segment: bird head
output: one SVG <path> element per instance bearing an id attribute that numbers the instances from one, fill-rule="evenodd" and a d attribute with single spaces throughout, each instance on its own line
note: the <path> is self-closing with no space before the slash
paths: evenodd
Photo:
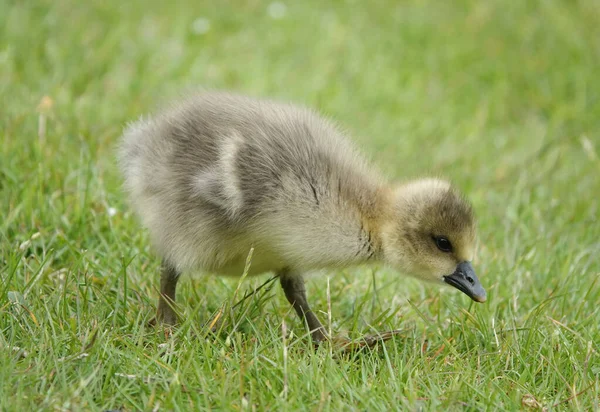
<path id="1" fill-rule="evenodd" d="M 485 302 L 486 293 L 475 273 L 471 262 L 474 255 L 476 231 L 472 208 L 468 201 L 446 181 L 435 179 L 422 179 L 399 185 L 392 190 L 391 213 L 382 228 L 382 254 L 385 262 L 407 274 L 422 280 L 448 284 L 458 289 L 477 302 Z"/>

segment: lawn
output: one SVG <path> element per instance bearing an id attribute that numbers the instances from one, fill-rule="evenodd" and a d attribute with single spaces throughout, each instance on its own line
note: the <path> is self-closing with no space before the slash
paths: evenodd
<path id="1" fill-rule="evenodd" d="M 383 1 L 201 1 L 159 2 L 0 0 L 0 410 L 332 410 L 480 410 L 497 409 L 600 410 L 600 4 L 597 0 Z M 475 266 L 489 296 L 486 304 L 475 304 L 455 289 L 422 284 L 384 267 L 361 267 L 311 276 L 307 286 L 311 302 L 332 331 L 354 337 L 377 330 L 404 329 L 404 333 L 382 346 L 344 357 L 325 345 L 315 352 L 278 286 L 264 288 L 232 309 L 234 304 L 269 277 L 238 281 L 195 275 L 181 281 L 179 302 L 184 321 L 173 333 L 145 326 L 156 308 L 159 263 L 145 233 L 127 206 L 115 162 L 115 146 L 126 123 L 148 113 L 165 100 L 197 87 L 230 89 L 257 96 L 273 96 L 314 107 L 340 123 L 390 179 L 436 174 L 451 178 L 472 200 L 478 217 L 479 239 Z M 222 308 L 224 321 L 219 335 L 208 334 L 206 324 Z"/>

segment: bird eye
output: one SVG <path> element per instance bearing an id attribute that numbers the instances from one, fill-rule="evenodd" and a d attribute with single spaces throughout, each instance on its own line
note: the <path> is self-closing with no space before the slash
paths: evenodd
<path id="1" fill-rule="evenodd" d="M 452 245 L 450 241 L 446 238 L 442 236 L 437 236 L 439 237 L 433 237 L 433 239 L 437 246 L 439 250 L 443 252 L 448 253 L 452 252 Z"/>

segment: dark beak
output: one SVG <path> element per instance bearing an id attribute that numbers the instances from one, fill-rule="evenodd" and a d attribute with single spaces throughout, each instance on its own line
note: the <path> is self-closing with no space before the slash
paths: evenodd
<path id="1" fill-rule="evenodd" d="M 459 264 L 453 274 L 444 277 L 444 281 L 461 291 L 475 301 L 480 302 L 485 302 L 487 298 L 486 293 L 480 283 L 470 262 L 465 261 Z"/>

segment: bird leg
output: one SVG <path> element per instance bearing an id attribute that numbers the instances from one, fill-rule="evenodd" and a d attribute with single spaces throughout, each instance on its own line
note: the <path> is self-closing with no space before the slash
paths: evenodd
<path id="1" fill-rule="evenodd" d="M 307 301 L 305 286 L 303 277 L 299 274 L 291 273 L 286 271 L 279 274 L 281 286 L 285 293 L 287 299 L 293 307 L 300 318 L 306 323 L 314 343 L 317 344 L 328 339 L 325 329 L 315 314 L 311 309 Z"/>
<path id="2" fill-rule="evenodd" d="M 286 297 L 302 320 L 305 322 L 311 334 L 313 343 L 317 344 L 330 339 L 327 334 L 325 329 L 309 306 L 307 300 L 303 276 L 285 271 L 279 274 L 281 285 L 285 293 Z M 375 347 L 379 342 L 384 342 L 399 334 L 403 333 L 402 329 L 389 331 L 365 336 L 356 341 L 350 339 L 345 337 L 336 336 L 331 339 L 332 344 L 337 348 L 347 353 L 357 351 L 367 347 Z"/>
<path id="3" fill-rule="evenodd" d="M 155 318 L 154 323 L 158 321 L 171 326 L 177 324 L 177 315 L 174 309 L 176 288 L 180 273 L 169 263 L 163 259 L 162 264 L 160 283 L 160 294 L 156 318 Z"/>

